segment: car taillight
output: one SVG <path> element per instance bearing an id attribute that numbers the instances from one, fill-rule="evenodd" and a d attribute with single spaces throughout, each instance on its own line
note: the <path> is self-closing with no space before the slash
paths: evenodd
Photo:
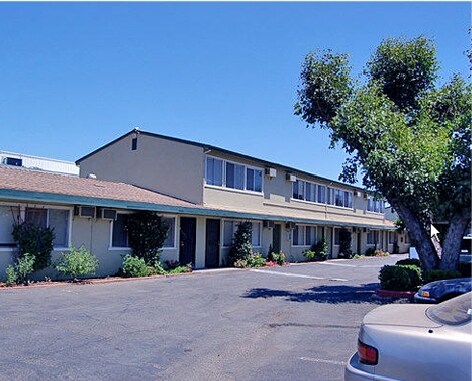
<path id="1" fill-rule="evenodd" d="M 375 348 L 364 343 L 359 340 L 358 341 L 358 351 L 360 360 L 359 361 L 364 364 L 369 365 L 376 365 L 378 362 L 378 350 Z"/>

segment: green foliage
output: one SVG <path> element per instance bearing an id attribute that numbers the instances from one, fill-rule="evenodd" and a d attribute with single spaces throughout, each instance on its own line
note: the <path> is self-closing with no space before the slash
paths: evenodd
<path id="1" fill-rule="evenodd" d="M 396 227 L 396 232 L 399 233 L 403 233 L 405 230 L 405 224 L 401 218 L 397 217 L 394 222 L 394 224 Z"/>
<path id="2" fill-rule="evenodd" d="M 18 274 L 15 268 L 16 267 L 12 265 L 8 265 L 6 269 L 6 284 L 10 286 L 13 285 L 17 284 L 18 280 Z"/>
<path id="3" fill-rule="evenodd" d="M 431 41 L 423 37 L 410 40 L 406 40 L 401 38 L 390 38 L 382 42 L 367 65 L 366 73 L 370 80 L 381 85 L 383 93 L 400 108 L 404 109 L 416 107 L 417 102 L 421 95 L 431 88 L 437 76 L 436 73 L 438 69 L 435 47 Z"/>
<path id="4" fill-rule="evenodd" d="M 416 266 L 404 265 L 396 266 L 386 265 L 381 268 L 379 275 L 379 279 L 381 284 L 381 288 L 385 290 L 402 291 L 415 291 L 421 284 L 421 269 Z"/>
<path id="5" fill-rule="evenodd" d="M 25 253 L 25 254 L 19 257 L 14 265 L 9 265 L 6 269 L 6 283 L 9 285 L 18 284 L 22 283 L 26 285 L 28 284 L 28 275 L 34 271 L 35 257 L 29 253 Z"/>
<path id="6" fill-rule="evenodd" d="M 369 248 L 368 247 L 365 253 L 365 256 L 375 256 L 375 253 L 376 249 L 372 247 Z"/>
<path id="7" fill-rule="evenodd" d="M 324 238 L 320 240 L 315 244 L 310 247 L 310 249 L 305 251 L 304 254 L 308 261 L 323 261 L 327 259 L 328 246 Z"/>
<path id="8" fill-rule="evenodd" d="M 248 267 L 247 260 L 245 259 L 237 259 L 233 264 L 234 267 L 239 268 L 244 268 Z"/>
<path id="9" fill-rule="evenodd" d="M 424 272 L 424 283 L 428 283 L 440 280 L 450 279 L 461 278 L 462 276 L 461 272 L 457 271 L 446 271 L 438 269 L 432 269 L 434 270 L 429 270 Z"/>
<path id="10" fill-rule="evenodd" d="M 133 251 L 133 256 L 143 258 L 147 264 L 152 264 L 159 260 L 160 252 L 166 238 L 169 227 L 156 212 L 146 211 L 141 211 L 128 216 L 127 226 L 128 232 L 128 239 L 129 245 Z"/>
<path id="11" fill-rule="evenodd" d="M 170 274 L 174 274 L 183 273 L 192 272 L 192 264 L 190 263 L 188 264 L 183 266 L 183 265 L 178 266 L 164 273 Z"/>
<path id="12" fill-rule="evenodd" d="M 352 240 L 352 236 L 350 231 L 346 229 L 342 228 L 339 232 L 339 253 L 341 257 L 346 258 L 351 258 L 352 256 L 351 244 Z"/>
<path id="13" fill-rule="evenodd" d="M 382 250 L 383 249 L 377 249 L 376 251 L 375 249 L 374 255 L 377 257 L 385 257 L 390 255 L 390 253 Z"/>
<path id="14" fill-rule="evenodd" d="M 255 253 L 250 255 L 246 258 L 247 266 L 248 267 L 258 267 L 265 266 L 266 262 L 266 259 L 259 254 Z"/>
<path id="15" fill-rule="evenodd" d="M 53 242 L 55 235 L 53 229 L 46 227 L 41 227 L 24 222 L 14 225 L 12 236 L 19 246 L 20 256 L 24 256 L 27 252 L 34 257 L 34 271 L 48 267 L 50 265 L 51 257 L 51 253 L 53 249 Z"/>
<path id="16" fill-rule="evenodd" d="M 135 256 L 132 256 L 128 254 L 124 258 L 122 266 L 123 274 L 125 277 L 129 277 L 133 278 L 138 277 L 146 277 L 152 275 L 153 271 L 153 267 L 147 264 L 144 258 L 140 258 Z"/>
<path id="17" fill-rule="evenodd" d="M 421 268 L 421 262 L 419 259 L 409 258 L 405 258 L 407 259 L 403 259 L 396 262 L 395 265 L 412 265 Z"/>
<path id="18" fill-rule="evenodd" d="M 340 179 L 354 184 L 360 171 L 364 186 L 376 194 L 385 197 L 400 216 L 409 232 L 413 244 L 422 243 L 416 247 L 424 264 L 429 268 L 439 265 L 439 257 L 433 245 L 429 240 L 429 228 L 433 219 L 450 222 L 446 240 L 442 243 L 443 253 L 441 266 L 454 267 L 457 263 L 457 248 L 449 242 L 457 242 L 470 220 L 471 210 L 471 156 L 470 151 L 472 108 L 472 85 L 458 76 L 453 77 L 451 81 L 438 88 L 435 80 L 438 68 L 433 43 L 422 36 L 411 40 L 389 39 L 381 43 L 369 61 L 365 70 L 367 81 L 350 86 L 347 56 L 331 54 L 320 55 L 308 54 L 301 72 L 302 87 L 298 92 L 298 101 L 295 106 L 295 113 L 312 126 L 318 124 L 329 129 L 332 149 L 339 143 L 350 156 L 344 164 Z"/>
<path id="19" fill-rule="evenodd" d="M 229 252 L 230 263 L 234 263 L 239 260 L 244 260 L 252 254 L 252 223 L 247 221 L 239 223 L 237 230 L 234 235 L 234 240 Z"/>
<path id="20" fill-rule="evenodd" d="M 301 86 L 298 91 L 298 101 L 295 105 L 295 114 L 301 116 L 309 125 L 318 122 L 325 124 L 329 123 L 335 115 L 340 106 L 348 99 L 352 91 L 352 86 L 350 76 L 350 68 L 348 62 L 348 56 L 343 54 L 335 54 L 328 50 L 310 53 L 306 56 L 301 73 Z"/>
<path id="21" fill-rule="evenodd" d="M 281 251 L 277 253 L 275 252 L 270 252 L 267 259 L 270 261 L 274 262 L 281 266 L 286 262 L 286 258 L 285 254 Z"/>
<path id="22" fill-rule="evenodd" d="M 75 279 L 91 274 L 94 274 L 99 265 L 98 259 L 89 251 L 83 245 L 79 248 L 72 246 L 68 253 L 62 253 L 63 256 L 61 260 L 54 266 L 56 270 L 65 275 L 70 276 Z"/>

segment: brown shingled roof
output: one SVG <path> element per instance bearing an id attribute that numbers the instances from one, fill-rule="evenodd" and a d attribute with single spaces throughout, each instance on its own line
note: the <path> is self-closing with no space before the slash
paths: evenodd
<path id="1" fill-rule="evenodd" d="M 17 168 L 0 165 L 0 189 L 36 192 L 87 197 L 93 198 L 156 204 L 173 206 L 194 207 L 194 204 L 175 198 L 155 192 L 143 189 L 129 184 L 91 179 L 81 178 L 73 176 L 22 168 Z"/>

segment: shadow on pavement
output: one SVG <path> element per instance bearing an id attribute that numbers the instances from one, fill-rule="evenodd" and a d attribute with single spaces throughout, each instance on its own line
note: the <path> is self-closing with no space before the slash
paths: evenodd
<path id="1" fill-rule="evenodd" d="M 266 299 L 275 297 L 282 298 L 288 301 L 295 302 L 310 302 L 334 304 L 345 303 L 368 303 L 383 304 L 384 302 L 375 296 L 375 292 L 379 287 L 379 283 L 371 283 L 358 286 L 336 285 L 331 286 L 325 285 L 314 287 L 302 292 L 294 292 L 286 290 L 277 290 L 265 288 L 255 288 L 247 291 L 242 297 L 255 299 L 260 298 Z"/>

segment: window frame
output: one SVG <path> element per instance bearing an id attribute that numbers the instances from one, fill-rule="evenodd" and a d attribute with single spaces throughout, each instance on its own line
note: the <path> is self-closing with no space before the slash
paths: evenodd
<path id="1" fill-rule="evenodd" d="M 315 244 L 317 241 L 317 230 L 318 226 L 316 225 L 299 224 L 295 224 L 296 229 L 297 228 L 302 228 L 303 230 L 302 234 L 301 235 L 303 238 L 303 242 L 301 245 L 300 243 L 294 244 L 294 236 L 295 229 L 291 229 L 291 247 L 296 247 L 294 248 L 301 247 L 310 247 L 314 244 L 307 244 L 306 241 L 306 234 L 307 228 L 311 228 L 314 229 L 314 236 Z"/>
<path id="2" fill-rule="evenodd" d="M 264 168 L 235 161 L 226 159 L 216 156 L 210 155 L 206 155 L 204 162 L 205 169 L 204 178 L 204 187 L 216 189 L 222 189 L 227 190 L 233 192 L 253 194 L 262 196 L 264 193 Z M 243 180 L 243 189 L 228 187 L 226 183 L 226 167 L 227 163 L 235 165 L 244 167 Z M 222 185 L 215 185 L 207 183 L 207 178 L 208 174 L 207 169 L 207 162 L 208 158 L 210 158 L 222 161 Z M 261 192 L 258 191 L 247 189 L 247 183 L 248 169 L 261 172 Z"/>
<path id="3" fill-rule="evenodd" d="M 177 215 L 162 215 L 159 217 L 164 218 L 173 218 L 174 220 L 174 229 L 173 246 L 171 247 L 162 246 L 161 250 L 173 250 L 177 249 L 177 219 Z"/>
<path id="4" fill-rule="evenodd" d="M 26 213 L 26 209 L 44 209 L 47 211 L 46 216 L 46 226 L 49 226 L 50 218 L 49 214 L 49 210 L 65 210 L 69 211 L 69 215 L 67 219 L 67 235 L 66 242 L 67 246 L 53 246 L 53 251 L 65 251 L 70 250 L 72 241 L 72 225 L 74 208 L 71 206 L 51 205 L 41 204 L 30 204 L 22 203 L 14 204 L 6 202 L 0 202 L 0 206 L 14 207 L 19 209 L 19 215 L 20 221 L 25 221 Z M 0 247 L 0 251 L 9 252 L 14 251 L 18 249 L 16 242 L 15 246 L 5 247 L 6 246 Z"/>

